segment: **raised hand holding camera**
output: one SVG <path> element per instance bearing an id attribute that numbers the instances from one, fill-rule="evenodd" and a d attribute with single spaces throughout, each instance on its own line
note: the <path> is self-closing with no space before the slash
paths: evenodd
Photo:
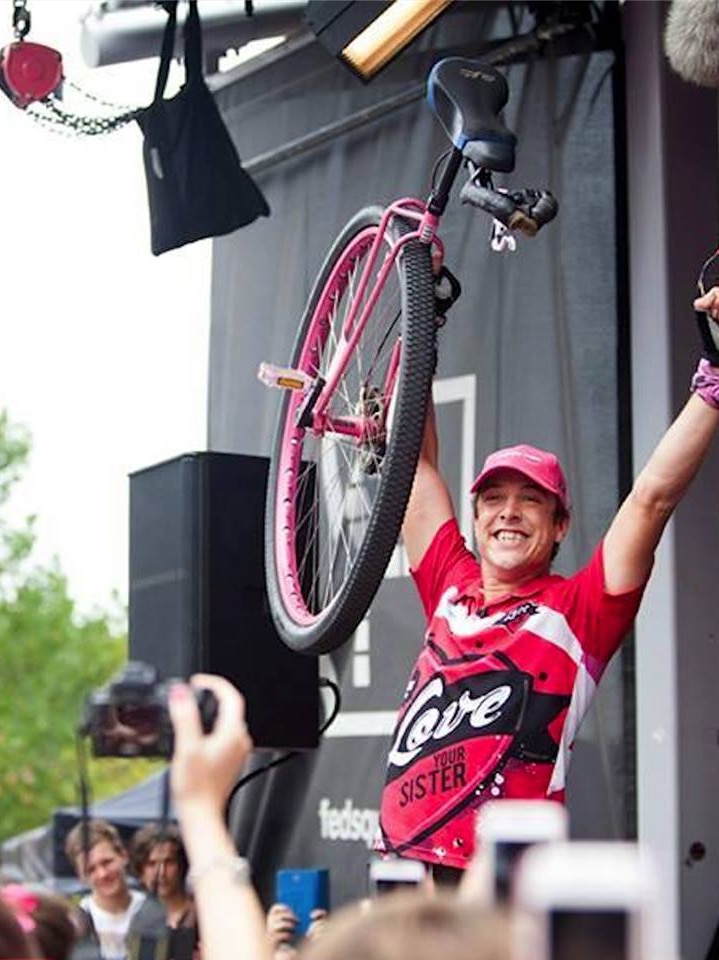
<path id="1" fill-rule="evenodd" d="M 189 684 L 173 683 L 170 689 L 169 702 L 170 717 L 175 731 L 176 744 L 171 767 L 171 782 L 173 797 L 179 810 L 184 803 L 205 803 L 224 812 L 224 807 L 241 769 L 253 749 L 253 744 L 245 722 L 245 701 L 241 694 L 225 678 L 207 674 L 195 674 Z M 205 735 L 196 696 L 199 689 L 211 692 L 218 707 L 216 720 L 211 733 Z"/>

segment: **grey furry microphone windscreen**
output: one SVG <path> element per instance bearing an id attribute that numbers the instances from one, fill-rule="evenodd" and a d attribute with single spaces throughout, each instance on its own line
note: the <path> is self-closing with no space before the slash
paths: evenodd
<path id="1" fill-rule="evenodd" d="M 666 54 L 673 69 L 685 80 L 705 87 L 719 87 L 719 0 L 672 0 L 666 24 L 664 40 Z"/>

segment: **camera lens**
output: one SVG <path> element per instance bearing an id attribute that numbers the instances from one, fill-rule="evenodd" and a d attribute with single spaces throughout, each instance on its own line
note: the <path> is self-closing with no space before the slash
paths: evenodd
<path id="1" fill-rule="evenodd" d="M 145 735 L 156 732 L 158 720 L 158 712 L 156 707 L 125 705 L 120 705 L 116 709 L 118 723 L 132 729 L 139 735 Z"/>

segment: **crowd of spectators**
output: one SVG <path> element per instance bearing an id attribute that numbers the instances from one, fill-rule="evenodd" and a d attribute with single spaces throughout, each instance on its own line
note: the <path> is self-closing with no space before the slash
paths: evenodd
<path id="1" fill-rule="evenodd" d="M 522 915 L 516 906 L 490 903 L 467 884 L 456 889 L 434 887 L 432 877 L 416 889 L 344 906 L 329 917 L 319 916 L 299 945 L 295 941 L 297 919 L 287 905 L 275 904 L 266 913 L 254 889 L 249 863 L 239 855 L 224 820 L 228 797 L 253 746 L 245 722 L 243 696 L 227 681 L 217 676 L 197 675 L 190 684 L 211 689 L 220 705 L 213 731 L 204 733 L 191 685 L 173 684 L 168 704 L 175 733 L 175 748 L 170 771 L 172 794 L 179 825 L 154 824 L 139 830 L 127 851 L 113 827 L 99 820 L 80 824 L 68 835 L 66 849 L 80 877 L 90 890 L 76 905 L 54 895 L 11 884 L 0 889 L 0 960 L 41 956 L 53 960 L 201 960 L 285 960 L 296 952 L 302 960 L 530 960 L 528 953 L 518 953 L 516 931 Z M 587 960 L 581 949 L 571 954 L 571 960 Z M 613 960 L 621 954 L 603 953 L 600 960 Z M 531 960 L 541 960 L 542 955 L 531 952 Z"/>
<path id="2" fill-rule="evenodd" d="M 317 915 L 306 936 L 296 943 L 297 919 L 288 906 L 274 903 L 266 913 L 255 891 L 248 862 L 239 855 L 225 822 L 226 802 L 253 745 L 246 726 L 243 697 L 228 681 L 213 675 L 197 675 L 190 684 L 212 690 L 220 706 L 213 731 L 204 734 L 191 685 L 173 685 L 168 704 L 175 733 L 175 748 L 170 770 L 172 794 L 179 825 L 152 824 L 138 831 L 127 850 L 114 827 L 97 819 L 78 824 L 67 837 L 66 852 L 89 891 L 77 904 L 48 892 L 13 884 L 0 887 L 0 960 L 39 958 L 54 960 L 285 960 L 296 954 L 303 960 L 530 960 L 516 951 L 517 908 L 491 904 L 473 892 L 471 882 L 458 890 L 433 887 L 432 875 L 422 887 L 344 906 L 331 916 Z M 580 950 L 570 960 L 587 960 Z M 602 955 L 600 960 L 614 960 L 614 955 Z"/>

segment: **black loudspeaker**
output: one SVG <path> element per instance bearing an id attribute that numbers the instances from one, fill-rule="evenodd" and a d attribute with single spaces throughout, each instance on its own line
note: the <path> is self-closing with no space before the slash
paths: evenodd
<path id="1" fill-rule="evenodd" d="M 265 458 L 210 452 L 186 454 L 130 474 L 129 657 L 156 665 L 163 678 L 188 676 L 199 671 L 220 674 L 234 683 L 246 698 L 248 727 L 257 748 L 314 748 L 318 745 L 319 695 L 317 658 L 294 653 L 279 640 L 269 612 L 264 577 L 264 512 L 268 462 Z"/>

